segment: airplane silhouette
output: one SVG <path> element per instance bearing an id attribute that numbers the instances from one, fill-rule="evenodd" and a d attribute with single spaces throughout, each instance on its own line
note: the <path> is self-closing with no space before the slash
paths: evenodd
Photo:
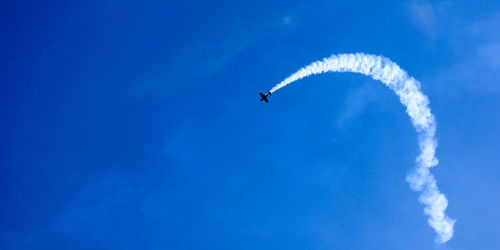
<path id="1" fill-rule="evenodd" d="M 267 96 L 272 94 L 271 93 L 269 90 L 265 95 L 263 93 L 259 93 L 261 97 L 261 100 L 259 101 L 265 101 L 267 104 L 268 102 Z"/>

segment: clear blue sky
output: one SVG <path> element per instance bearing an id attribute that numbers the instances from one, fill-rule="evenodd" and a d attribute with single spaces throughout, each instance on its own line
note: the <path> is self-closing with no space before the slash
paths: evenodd
<path id="1" fill-rule="evenodd" d="M 500 215 L 500 142 L 500 3 L 496 1 L 349 1 L 290 1 L 264 0 L 242 1 L 172 1 L 2 1 L 0 12 L 0 249 L 458 249 L 499 249 Z M 258 101 L 258 92 L 267 90 L 302 66 L 335 53 L 365 52 L 389 57 L 422 82 L 422 91 L 429 96 L 438 124 L 438 167 L 432 170 L 449 202 L 448 215 L 457 220 L 454 239 L 438 246 L 420 205 L 404 178 L 413 167 L 418 150 L 415 132 L 397 97 L 380 83 L 358 74 L 330 74 L 304 79 L 271 95 L 269 105 Z"/>

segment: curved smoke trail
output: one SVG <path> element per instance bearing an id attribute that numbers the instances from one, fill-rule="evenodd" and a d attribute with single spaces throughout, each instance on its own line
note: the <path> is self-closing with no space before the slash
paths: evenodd
<path id="1" fill-rule="evenodd" d="M 441 243 L 447 242 L 453 235 L 453 228 L 455 221 L 445 214 L 448 203 L 447 199 L 439 190 L 434 176 L 430 173 L 429 169 L 437 165 L 438 161 L 435 155 L 437 144 L 435 137 L 436 125 L 436 121 L 428 106 L 429 102 L 428 98 L 420 90 L 420 83 L 409 75 L 395 63 L 384 57 L 360 53 L 354 54 L 343 54 L 335 55 L 313 63 L 302 68 L 292 75 L 271 89 L 271 93 L 293 82 L 308 76 L 328 72 L 351 72 L 364 74 L 382 82 L 392 90 L 399 96 L 401 103 L 405 106 L 413 124 L 418 134 L 420 153 L 416 160 L 417 166 L 414 172 L 408 175 L 406 179 L 412 190 L 420 192 L 419 200 L 424 206 L 424 213 L 429 216 L 428 223 L 436 232 L 438 236 L 437 241 Z"/>

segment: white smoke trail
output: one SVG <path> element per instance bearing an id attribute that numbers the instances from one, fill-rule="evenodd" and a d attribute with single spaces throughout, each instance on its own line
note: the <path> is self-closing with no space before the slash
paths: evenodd
<path id="1" fill-rule="evenodd" d="M 429 169 L 437 165 L 438 161 L 435 155 L 437 144 L 435 137 L 436 121 L 428 105 L 430 100 L 420 90 L 420 83 L 409 75 L 395 63 L 384 57 L 360 53 L 354 54 L 343 54 L 335 55 L 313 63 L 302 68 L 271 89 L 271 93 L 293 82 L 308 76 L 328 72 L 351 72 L 364 74 L 382 82 L 396 93 L 405 107 L 418 134 L 420 153 L 416 160 L 417 166 L 414 172 L 408 175 L 406 179 L 412 190 L 420 192 L 419 200 L 424 206 L 424 213 L 429 216 L 428 223 L 437 233 L 437 242 L 444 243 L 451 239 L 453 235 L 453 229 L 455 221 L 445 214 L 448 203 L 447 199 L 439 190 L 434 176 L 430 173 Z"/>

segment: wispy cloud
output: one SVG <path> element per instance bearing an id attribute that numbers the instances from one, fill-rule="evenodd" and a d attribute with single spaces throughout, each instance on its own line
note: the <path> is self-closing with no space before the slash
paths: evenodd
<path id="1" fill-rule="evenodd" d="M 356 117 L 362 114 L 367 106 L 372 102 L 376 101 L 377 97 L 374 93 L 373 84 L 367 83 L 363 85 L 350 91 L 347 95 L 342 111 L 336 120 L 336 124 L 337 128 L 341 128 L 349 125 L 350 121 Z"/>
<path id="2" fill-rule="evenodd" d="M 456 21 L 456 24 L 450 24 L 450 29 L 446 41 L 453 55 L 452 60 L 448 65 L 446 65 L 428 80 L 433 82 L 432 86 L 449 91 L 459 91 L 462 89 L 476 93 L 488 94 L 489 93 L 500 93 L 500 56 L 500 32 L 497 31 L 500 26 L 500 10 L 477 18 L 476 20 L 471 22 L 463 21 Z M 446 88 L 442 85 L 449 85 L 453 83 L 454 89 Z"/>
<path id="3" fill-rule="evenodd" d="M 283 13 L 272 18 L 265 18 L 257 20 L 251 20 L 247 22 L 232 24 L 223 35 L 210 37 L 201 38 L 172 57 L 166 62 L 165 69 L 157 74 L 154 74 L 153 79 L 140 81 L 128 88 L 125 94 L 142 97 L 160 96 L 165 97 L 165 94 L 174 96 L 188 89 L 194 88 L 192 85 L 180 84 L 168 84 L 179 79 L 188 82 L 208 86 L 215 76 L 230 64 L 242 53 L 250 46 L 264 38 L 268 34 L 278 31 L 288 32 L 293 29 L 294 23 L 293 15 Z"/>
<path id="4" fill-rule="evenodd" d="M 408 4 L 407 8 L 411 18 L 416 25 L 427 35 L 431 38 L 435 39 L 438 33 L 439 29 L 439 22 L 436 13 L 435 7 L 432 3 L 425 0 L 415 0 Z"/>

